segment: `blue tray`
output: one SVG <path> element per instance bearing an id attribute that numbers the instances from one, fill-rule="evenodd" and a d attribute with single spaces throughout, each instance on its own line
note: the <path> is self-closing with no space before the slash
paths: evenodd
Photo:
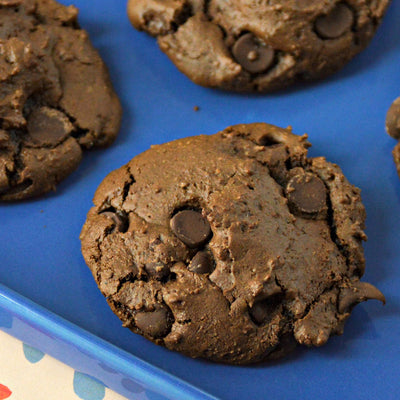
<path id="1" fill-rule="evenodd" d="M 400 318 L 400 234 L 400 183 L 390 154 L 395 142 L 384 131 L 385 114 L 393 99 L 400 95 L 400 1 L 393 2 L 383 23 L 370 46 L 339 73 L 325 81 L 301 86 L 271 95 L 242 95 L 215 91 L 196 86 L 180 73 L 158 49 L 155 40 L 134 30 L 127 20 L 124 1 L 94 1 L 76 0 L 75 4 L 81 9 L 80 20 L 107 63 L 125 111 L 121 132 L 115 144 L 110 149 L 90 151 L 77 171 L 60 185 L 56 193 L 32 201 L 0 206 L 0 290 L 1 328 L 67 363 L 84 365 L 87 371 L 112 388 L 131 398 L 138 398 L 136 385 L 154 393 L 145 395 L 151 400 L 159 392 L 172 399 L 208 398 L 201 390 L 221 399 L 335 399 L 342 397 L 357 399 L 398 399 L 400 395 L 400 380 L 398 375 Z M 334 337 L 322 348 L 306 350 L 301 348 L 283 361 L 247 367 L 234 367 L 190 359 L 157 346 L 121 327 L 120 321 L 109 309 L 82 258 L 78 237 L 95 190 L 106 174 L 125 163 L 151 145 L 190 135 L 216 132 L 231 124 L 263 121 L 282 126 L 292 125 L 296 134 L 307 132 L 312 143 L 311 156 L 325 155 L 328 160 L 339 164 L 350 181 L 362 189 L 363 200 L 367 210 L 367 232 L 369 239 L 365 246 L 367 265 L 365 280 L 377 285 L 387 297 L 386 307 L 372 301 L 356 307 L 342 337 Z M 135 384 L 123 386 L 124 378 Z"/>

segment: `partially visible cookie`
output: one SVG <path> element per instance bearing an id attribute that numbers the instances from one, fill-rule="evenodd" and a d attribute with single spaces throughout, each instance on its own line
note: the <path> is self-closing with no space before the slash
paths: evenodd
<path id="1" fill-rule="evenodd" d="M 121 115 L 120 103 L 112 87 L 106 67 L 91 43 L 86 32 L 79 27 L 77 20 L 78 10 L 72 6 L 66 7 L 53 0 L 0 0 L 0 200 L 17 200 L 39 195 L 55 188 L 56 184 L 76 169 L 81 159 L 83 148 L 109 145 L 118 133 Z"/>
<path id="2" fill-rule="evenodd" d="M 321 158 L 307 158 L 308 143 L 305 137 L 296 136 L 289 130 L 262 123 L 232 126 L 214 135 L 195 136 L 152 147 L 106 177 L 94 195 L 94 206 L 89 212 L 81 234 L 82 252 L 102 293 L 125 326 L 158 344 L 193 357 L 201 357 L 220 362 L 244 364 L 283 356 L 297 344 L 321 346 L 334 334 L 341 334 L 346 320 L 357 303 L 372 298 L 384 301 L 384 297 L 374 286 L 360 281 L 365 265 L 362 243 L 366 238 L 364 231 L 365 210 L 361 202 L 360 191 L 347 181 L 339 167 Z"/>
<path id="3" fill-rule="evenodd" d="M 400 177 L 400 96 L 392 104 L 387 113 L 386 118 L 386 129 L 388 134 L 399 141 L 399 142 L 395 147 L 393 151 L 393 155 L 397 170 Z"/>
<path id="4" fill-rule="evenodd" d="M 193 81 L 200 85 L 238 91 L 257 91 L 264 92 L 283 88 L 298 81 L 319 79 L 336 72 L 358 53 L 364 49 L 372 38 L 384 15 L 390 0 L 364 1 L 366 0 L 336 0 L 330 1 L 304 0 L 300 1 L 288 0 L 276 1 L 236 0 L 128 0 L 128 15 L 133 25 L 139 30 L 143 30 L 156 37 L 160 47 L 181 71 Z"/>

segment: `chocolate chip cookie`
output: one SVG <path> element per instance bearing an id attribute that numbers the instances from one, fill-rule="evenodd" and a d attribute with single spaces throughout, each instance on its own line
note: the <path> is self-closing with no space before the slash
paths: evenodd
<path id="1" fill-rule="evenodd" d="M 399 141 L 399 142 L 395 147 L 393 151 L 393 155 L 399 177 L 400 177 L 400 96 L 392 104 L 387 113 L 386 118 L 386 129 L 388 134 Z"/>
<path id="2" fill-rule="evenodd" d="M 337 165 L 327 162 L 323 157 L 307 158 L 308 137 L 294 135 L 290 129 L 282 129 L 266 123 L 231 126 L 218 134 L 191 137 L 156 146 L 134 158 L 126 165 L 108 175 L 97 190 L 81 234 L 82 252 L 102 293 L 125 326 L 158 344 L 193 357 L 200 357 L 220 362 L 242 364 L 279 357 L 287 353 L 298 343 L 309 346 L 322 346 L 332 334 L 342 334 L 344 324 L 356 304 L 367 299 L 385 300 L 380 291 L 370 284 L 360 281 L 365 265 L 363 250 L 365 210 L 361 202 L 360 191 L 348 182 Z"/>
<path id="3" fill-rule="evenodd" d="M 383 17 L 390 0 L 380 0 L 369 2 L 363 0 L 329 1 L 306 0 L 301 1 L 287 0 L 272 1 L 240 0 L 128 0 L 128 14 L 133 25 L 139 30 L 143 30 L 156 37 L 160 47 L 181 71 L 193 81 L 200 85 L 238 91 L 269 91 L 279 89 L 298 81 L 320 79 L 337 71 L 367 46 Z"/>
<path id="4" fill-rule="evenodd" d="M 72 6 L 66 7 L 53 0 L 0 0 L 0 200 L 18 200 L 38 195 L 55 188 L 56 184 L 77 168 L 82 156 L 82 148 L 109 145 L 118 133 L 121 115 L 120 103 L 112 87 L 107 70 L 97 51 L 92 46 L 86 32 L 79 28 L 77 20 L 78 10 Z"/>

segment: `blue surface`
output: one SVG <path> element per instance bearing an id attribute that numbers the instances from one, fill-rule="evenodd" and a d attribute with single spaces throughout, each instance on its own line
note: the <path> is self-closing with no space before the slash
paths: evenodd
<path id="1" fill-rule="evenodd" d="M 110 149 L 89 151 L 78 170 L 62 183 L 54 194 L 32 201 L 9 205 L 0 205 L 0 282 L 67 320 L 126 351 L 223 399 L 272 399 L 313 398 L 336 399 L 343 396 L 354 399 L 398 399 L 400 395 L 400 380 L 398 375 L 400 318 L 400 238 L 398 232 L 400 224 L 400 182 L 390 153 L 395 143 L 384 131 L 385 114 L 390 104 L 400 93 L 400 2 L 395 0 L 371 45 L 340 72 L 328 80 L 265 96 L 232 94 L 198 87 L 181 74 L 158 49 L 155 40 L 132 29 L 125 14 L 125 1 L 94 1 L 76 0 L 75 4 L 81 9 L 80 24 L 88 30 L 94 43 L 109 66 L 113 81 L 124 107 L 123 125 L 118 139 Z M 189 359 L 154 345 L 124 328 L 109 309 L 82 258 L 78 237 L 95 190 L 106 174 L 125 163 L 151 145 L 190 135 L 216 132 L 231 124 L 264 121 L 285 127 L 290 124 L 296 134 L 307 132 L 313 146 L 309 153 L 313 156 L 325 155 L 328 160 L 339 164 L 350 181 L 362 189 L 362 197 L 367 210 L 367 232 L 369 239 L 365 246 L 367 265 L 365 280 L 377 285 L 387 297 L 387 304 L 384 308 L 377 302 L 369 302 L 356 307 L 342 337 L 332 338 L 323 348 L 307 350 L 300 349 L 284 361 L 248 367 L 232 367 Z M 201 111 L 192 111 L 197 104 Z"/>

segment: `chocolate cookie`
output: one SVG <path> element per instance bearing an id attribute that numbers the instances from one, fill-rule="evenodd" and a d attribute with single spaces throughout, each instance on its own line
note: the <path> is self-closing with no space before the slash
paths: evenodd
<path id="1" fill-rule="evenodd" d="M 83 255 L 109 305 L 128 328 L 159 344 L 193 357 L 201 357 L 220 362 L 242 364 L 281 356 L 293 348 L 296 343 L 319 346 L 324 344 L 332 334 L 341 334 L 346 320 L 357 303 L 369 299 L 385 299 L 375 286 L 360 281 L 365 265 L 362 245 L 365 214 L 358 189 L 349 184 L 339 168 L 322 158 L 307 158 L 308 143 L 305 136 L 295 136 L 290 130 L 260 123 L 234 126 L 211 136 L 195 136 L 152 147 L 106 177 L 94 195 L 94 206 L 89 212 L 81 234 Z"/>
<path id="2" fill-rule="evenodd" d="M 400 98 L 399 96 L 392 104 L 387 113 L 386 118 L 386 129 L 389 135 L 398 140 L 399 142 L 395 147 L 393 151 L 393 155 L 399 177 L 400 177 Z"/>
<path id="3" fill-rule="evenodd" d="M 77 20 L 78 10 L 72 6 L 66 7 L 52 0 L 0 0 L 0 200 L 18 200 L 41 194 L 55 188 L 56 184 L 77 168 L 82 156 L 82 148 L 109 145 L 118 133 L 121 115 L 120 103 L 112 88 L 107 70 L 97 51 L 92 46 L 86 32 L 80 29 Z"/>
<path id="4" fill-rule="evenodd" d="M 297 81 L 319 79 L 338 71 L 355 55 L 365 48 L 374 34 L 385 12 L 390 0 L 380 0 L 369 2 L 363 0 L 329 1 L 308 0 L 304 1 L 285 0 L 261 2 L 254 0 L 128 0 L 128 14 L 133 25 L 139 30 L 143 30 L 158 38 L 159 46 L 182 72 L 199 85 L 242 91 L 269 91 L 282 88 Z"/>

